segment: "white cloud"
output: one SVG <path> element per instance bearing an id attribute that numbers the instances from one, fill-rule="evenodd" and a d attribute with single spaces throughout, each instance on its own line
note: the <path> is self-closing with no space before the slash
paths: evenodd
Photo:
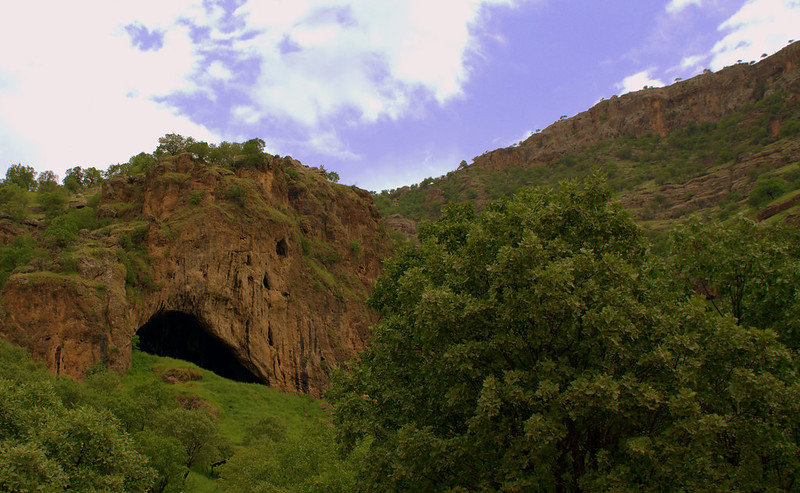
<path id="1" fill-rule="evenodd" d="M 49 0 L 32 0 L 15 4 L 14 15 L 1 16 L 0 22 L 0 77 L 0 129 L 6 132 L 0 142 L 0 157 L 60 172 L 76 164 L 103 166 L 155 147 L 159 136 L 172 131 L 215 142 L 229 136 L 216 135 L 177 110 L 169 96 L 198 97 L 215 103 L 219 84 L 238 89 L 243 100 L 218 99 L 230 107 L 231 124 L 251 124 L 268 119 L 282 118 L 306 128 L 309 135 L 328 127 L 330 118 L 346 115 L 351 123 L 399 117 L 415 110 L 412 101 L 433 100 L 440 103 L 459 97 L 469 76 L 468 56 L 478 50 L 478 32 L 486 7 L 513 7 L 526 0 L 411 0 L 400 2 L 365 0 L 251 0 L 234 11 L 234 23 L 221 8 L 199 0 L 141 0 L 137 2 L 82 1 L 79 9 L 74 3 Z M 126 26 L 135 25 L 164 36 L 159 48 L 141 51 L 132 45 Z M 330 136 L 316 139 L 316 144 L 340 156 L 351 152 Z M 242 81 L 240 75 L 255 65 L 261 70 L 256 80 Z M 6 145 L 11 141 L 27 144 Z"/>
<path id="2" fill-rule="evenodd" d="M 720 30 L 727 33 L 713 48 L 710 65 L 713 70 L 718 70 L 739 60 L 750 61 L 759 59 L 763 53 L 771 54 L 785 46 L 790 39 L 800 38 L 800 0 L 750 0 L 732 16 L 719 26 Z"/>
<path id="3" fill-rule="evenodd" d="M 708 58 L 708 55 L 695 55 L 693 56 L 687 56 L 682 59 L 680 63 L 680 69 L 685 72 L 688 71 L 690 72 L 696 70 L 700 67 L 702 62 Z"/>
<path id="4" fill-rule="evenodd" d="M 7 48 L 0 51 L 0 79 L 8 81 L 0 90 L 0 125 L 13 139 L 28 143 L 22 149 L 2 147 L 2 158 L 32 165 L 39 170 L 52 169 L 62 176 L 65 169 L 77 165 L 103 166 L 126 160 L 133 154 L 155 148 L 158 137 L 168 132 L 180 132 L 211 140 L 216 138 L 205 129 L 175 114 L 166 106 L 155 101 L 154 97 L 191 83 L 186 77 L 193 65 L 192 47 L 186 29 L 175 23 L 177 12 L 192 16 L 197 9 L 188 2 L 138 2 L 135 13 L 128 7 L 101 1 L 84 3 L 79 10 L 69 2 L 30 1 L 15 5 L 14 15 L 0 18 L 0 45 Z M 154 28 L 165 27 L 165 33 L 162 50 L 142 52 L 132 46 L 124 26 L 137 21 Z M 0 162 L 0 166 L 8 166 L 12 162 Z"/>
<path id="5" fill-rule="evenodd" d="M 260 115 L 256 109 L 251 106 L 235 106 L 231 111 L 231 115 L 234 120 L 247 124 L 253 124 L 257 123 L 260 119 Z"/>
<path id="6" fill-rule="evenodd" d="M 614 85 L 620 90 L 620 94 L 642 90 L 645 86 L 652 87 L 660 87 L 665 85 L 662 81 L 652 76 L 651 73 L 654 69 L 648 69 L 626 77 L 620 82 Z"/>
<path id="7" fill-rule="evenodd" d="M 666 7 L 666 11 L 670 14 L 674 15 L 683 10 L 690 5 L 695 5 L 700 6 L 702 0 L 671 0 Z"/>
<path id="8" fill-rule="evenodd" d="M 221 61 L 217 60 L 211 62 L 206 70 L 206 74 L 211 80 L 215 79 L 225 81 L 229 81 L 233 79 L 234 75 L 231 70 L 226 67 Z"/>
<path id="9" fill-rule="evenodd" d="M 257 29 L 260 34 L 237 45 L 240 52 L 257 52 L 261 59 L 262 75 L 250 93 L 265 115 L 282 114 L 312 128 L 335 113 L 350 110 L 363 120 L 373 121 L 381 117 L 396 118 L 410 110 L 411 96 L 421 89 L 440 103 L 461 95 L 463 85 L 469 75 L 465 57 L 478 48 L 473 28 L 480 20 L 482 9 L 497 5 L 514 6 L 515 0 L 412 0 L 401 2 L 377 2 L 373 0 L 355 0 L 348 2 L 292 2 L 288 5 L 276 0 L 269 2 L 250 2 L 239 9 L 249 29 Z M 294 49 L 286 54 L 275 48 L 290 39 Z"/>
<path id="10" fill-rule="evenodd" d="M 312 148 L 317 152 L 342 159 L 353 160 L 358 160 L 362 157 L 354 153 L 342 143 L 337 134 L 332 130 L 316 132 L 309 141 L 300 144 Z"/>

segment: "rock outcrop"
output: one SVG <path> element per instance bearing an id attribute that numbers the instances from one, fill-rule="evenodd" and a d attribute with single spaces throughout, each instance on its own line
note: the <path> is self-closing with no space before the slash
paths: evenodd
<path id="1" fill-rule="evenodd" d="M 471 201 L 479 211 L 488 201 L 513 193 L 518 187 L 530 185 L 556 185 L 548 176 L 550 171 L 560 179 L 571 177 L 567 168 L 572 167 L 575 177 L 588 171 L 589 167 L 610 168 L 609 177 L 619 178 L 627 173 L 643 175 L 645 166 L 669 168 L 676 164 L 670 160 L 669 135 L 692 128 L 712 128 L 729 116 L 735 127 L 748 129 L 745 138 L 762 134 L 769 143 L 737 152 L 724 160 L 710 153 L 698 157 L 694 172 L 681 172 L 681 177 L 658 180 L 652 172 L 647 179 L 617 186 L 619 201 L 642 221 L 650 221 L 656 230 L 668 222 L 698 211 L 743 203 L 761 173 L 776 171 L 800 159 L 800 140 L 795 137 L 783 138 L 782 126 L 788 122 L 795 126 L 800 109 L 800 42 L 795 42 L 779 52 L 756 63 L 740 63 L 714 73 L 709 72 L 660 88 L 649 88 L 601 101 L 589 109 L 570 118 L 564 117 L 517 145 L 488 152 L 474 158 L 472 164 L 463 163 L 455 170 L 442 177 L 388 192 L 390 207 L 384 206 L 383 212 L 393 219 L 386 226 L 405 233 L 416 228 L 413 219 L 438 217 L 441 207 L 449 201 Z M 642 147 L 633 152 L 632 142 L 665 142 L 659 149 Z M 783 222 L 792 222 L 799 213 L 793 209 L 783 215 Z M 400 204 L 421 202 L 422 206 L 411 211 Z M 771 209 L 755 215 L 756 219 L 776 213 Z M 587 150 L 594 152 L 591 158 L 584 157 Z M 620 151 L 627 146 L 627 155 Z"/>
<path id="2" fill-rule="evenodd" d="M 80 378 L 89 366 L 99 363 L 122 371 L 130 365 L 132 337 L 144 327 L 141 344 L 182 346 L 190 353 L 200 340 L 208 340 L 205 357 L 210 364 L 221 364 L 229 356 L 256 380 L 283 390 L 319 395 L 329 380 L 329 369 L 355 356 L 367 343 L 373 316 L 363 302 L 375 278 L 381 273 L 381 260 L 388 252 L 390 243 L 367 191 L 332 183 L 290 158 L 268 157 L 262 170 L 239 168 L 236 172 L 195 162 L 189 154 L 163 161 L 145 175 L 113 178 L 104 184 L 97 216 L 114 220 L 110 226 L 101 231 L 84 234 L 76 273 L 68 275 L 40 272 L 14 273 L 1 291 L 0 336 L 28 347 L 55 372 Z M 172 338 L 155 334 L 173 330 Z"/>
<path id="3" fill-rule="evenodd" d="M 690 123 L 714 122 L 780 89 L 790 91 L 800 102 L 800 41 L 788 46 L 779 52 L 754 64 L 740 63 L 723 69 L 716 73 L 707 72 L 662 88 L 649 88 L 604 100 L 582 113 L 557 121 L 540 132 L 531 136 L 518 146 L 498 149 L 477 157 L 472 165 L 492 169 L 510 166 L 526 167 L 547 164 L 569 153 L 576 153 L 586 146 L 626 135 L 639 137 L 650 133 L 663 136 Z"/>

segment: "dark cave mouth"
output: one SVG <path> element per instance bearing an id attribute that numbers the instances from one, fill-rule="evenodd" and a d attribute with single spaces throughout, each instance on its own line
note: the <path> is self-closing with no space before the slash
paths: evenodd
<path id="1" fill-rule="evenodd" d="M 249 383 L 265 383 L 238 360 L 231 349 L 215 336 L 193 315 L 178 311 L 167 311 L 154 314 L 138 331 L 139 347 L 142 351 L 159 356 L 165 356 L 189 361 L 222 377 L 237 381 Z"/>

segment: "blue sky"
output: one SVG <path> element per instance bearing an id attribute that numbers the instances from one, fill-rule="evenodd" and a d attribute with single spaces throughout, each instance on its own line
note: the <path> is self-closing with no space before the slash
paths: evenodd
<path id="1" fill-rule="evenodd" d="M 586 0 L 169 0 L 142 0 L 135 2 L 29 0 L 15 4 L 0 20 L 0 170 L 18 162 L 59 174 L 74 166 L 104 168 L 156 147 L 158 137 L 174 132 L 211 142 L 265 139 L 269 153 L 292 156 L 305 164 L 339 172 L 341 182 L 376 191 L 402 186 L 445 173 L 485 151 L 511 145 L 558 119 L 587 109 L 602 98 L 697 75 L 706 67 L 716 71 L 739 60 L 758 60 L 762 53 L 772 54 L 800 35 L 800 0 L 672 0 L 635 2 Z"/>

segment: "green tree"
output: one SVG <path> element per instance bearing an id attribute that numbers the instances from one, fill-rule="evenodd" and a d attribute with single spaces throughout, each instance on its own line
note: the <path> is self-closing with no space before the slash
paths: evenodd
<path id="1" fill-rule="evenodd" d="M 158 139 L 159 144 L 153 154 L 157 158 L 166 155 L 176 155 L 184 152 L 188 152 L 189 147 L 197 141 L 191 137 L 185 137 L 179 134 L 169 133 Z"/>
<path id="2" fill-rule="evenodd" d="M 783 343 L 792 349 L 800 350 L 800 298 L 797 293 L 800 282 L 800 235 L 796 228 L 771 227 L 755 223 L 745 218 L 741 218 L 729 225 L 717 224 L 704 225 L 696 221 L 675 228 L 671 233 L 670 252 L 671 264 L 678 278 L 686 282 L 686 289 L 695 291 L 705 299 L 709 310 L 721 317 L 732 316 L 738 325 L 776 332 Z"/>
<path id="3" fill-rule="evenodd" d="M 131 439 L 121 431 L 116 420 L 109 412 L 86 407 L 66 409 L 58 398 L 49 379 L 23 383 L 0 378 L 0 469 L 0 488 L 4 491 L 53 491 L 67 489 L 75 491 L 147 492 L 154 480 L 155 472 L 146 465 L 146 458 L 134 450 Z"/>
<path id="4" fill-rule="evenodd" d="M 360 486 L 367 491 L 441 491 L 718 490 L 792 489 L 800 473 L 796 435 L 800 408 L 794 360 L 772 331 L 744 328 L 710 313 L 649 254 L 641 232 L 619 204 L 609 202 L 610 190 L 594 175 L 583 189 L 564 182 L 559 192 L 542 189 L 523 190 L 510 200 L 488 204 L 480 217 L 467 205 L 445 207 L 441 220 L 419 226 L 420 245 L 405 246 L 385 267 L 385 276 L 376 282 L 370 302 L 382 319 L 373 329 L 373 342 L 347 370 L 336 372 L 330 393 L 339 439 L 346 448 L 367 442 L 370 448 L 360 473 Z"/>
<path id="5" fill-rule="evenodd" d="M 14 237 L 10 244 L 4 246 L 0 246 L 0 288 L 4 285 L 6 281 L 16 267 L 27 264 L 33 255 L 36 247 L 36 243 L 30 235 L 19 235 Z"/>
<path id="6" fill-rule="evenodd" d="M 19 220 L 25 216 L 25 208 L 29 201 L 28 195 L 26 189 L 20 186 L 15 183 L 6 181 L 0 185 L 0 209 L 6 212 L 13 218 Z"/>
<path id="7" fill-rule="evenodd" d="M 161 413 L 154 422 L 154 428 L 161 436 L 175 439 L 183 449 L 184 480 L 188 475 L 191 468 L 197 464 L 207 466 L 214 462 L 227 458 L 231 453 L 230 446 L 219 433 L 215 421 L 203 410 L 195 410 L 176 408 Z"/>
<path id="8" fill-rule="evenodd" d="M 55 190 L 58 186 L 58 177 L 52 170 L 47 170 L 40 173 L 37 179 L 37 191 L 43 192 L 47 191 L 51 191 Z"/>
<path id="9" fill-rule="evenodd" d="M 325 171 L 325 178 L 329 181 L 333 183 L 338 183 L 340 179 L 340 178 L 339 174 L 335 171 Z M 324 167 L 323 170 L 324 172 Z"/>
<path id="10" fill-rule="evenodd" d="M 755 207 L 759 207 L 777 198 L 786 192 L 786 182 L 780 178 L 765 178 L 759 180 L 750 192 L 748 199 L 748 203 Z"/>
<path id="11" fill-rule="evenodd" d="M 208 157 L 210 163 L 219 166 L 230 167 L 234 165 L 236 157 L 242 153 L 242 144 L 224 141 L 219 144 L 218 146 L 212 147 Z"/>
<path id="12" fill-rule="evenodd" d="M 262 166 L 264 162 L 265 152 L 264 154 L 265 142 L 259 138 L 255 138 L 245 142 L 242 146 L 244 157 L 242 164 L 246 167 L 254 168 L 258 168 Z"/>
<path id="13" fill-rule="evenodd" d="M 46 182 L 53 186 L 47 186 L 36 192 L 37 200 L 42 207 L 46 218 L 52 219 L 65 213 L 66 211 L 69 199 L 69 193 L 67 189 L 63 187 L 59 187 L 55 182 Z"/>
<path id="14" fill-rule="evenodd" d="M 143 152 L 131 157 L 128 163 L 129 168 L 127 172 L 131 174 L 145 173 L 157 163 L 157 156 L 156 156 Z"/>
<path id="15" fill-rule="evenodd" d="M 77 166 L 67 170 L 64 178 L 62 182 L 65 187 L 72 193 L 76 193 L 82 188 L 83 184 L 84 172 L 82 168 Z"/>
<path id="16" fill-rule="evenodd" d="M 94 167 L 90 167 L 85 170 L 82 183 L 87 188 L 91 188 L 101 184 L 103 181 L 103 177 L 102 172 Z"/>
<path id="17" fill-rule="evenodd" d="M 192 144 L 187 147 L 187 152 L 189 152 L 196 156 L 196 158 L 202 162 L 206 162 L 210 155 L 212 151 L 212 146 L 205 142 L 201 141 Z"/>
<path id="18" fill-rule="evenodd" d="M 6 173 L 5 184 L 14 184 L 27 191 L 35 189 L 36 185 L 35 176 L 36 178 L 36 173 L 33 167 L 16 164 L 9 167 Z"/>
<path id="19" fill-rule="evenodd" d="M 263 437 L 260 444 L 251 446 L 238 452 L 221 468 L 221 485 L 224 491 L 239 493 L 273 492 L 324 493 L 348 493 L 356 490 L 354 465 L 364 457 L 364 446 L 358 449 L 348 457 L 339 457 L 336 450 L 333 431 L 328 423 L 318 423 L 314 427 L 309 426 L 296 436 L 286 437 L 270 435 Z"/>

